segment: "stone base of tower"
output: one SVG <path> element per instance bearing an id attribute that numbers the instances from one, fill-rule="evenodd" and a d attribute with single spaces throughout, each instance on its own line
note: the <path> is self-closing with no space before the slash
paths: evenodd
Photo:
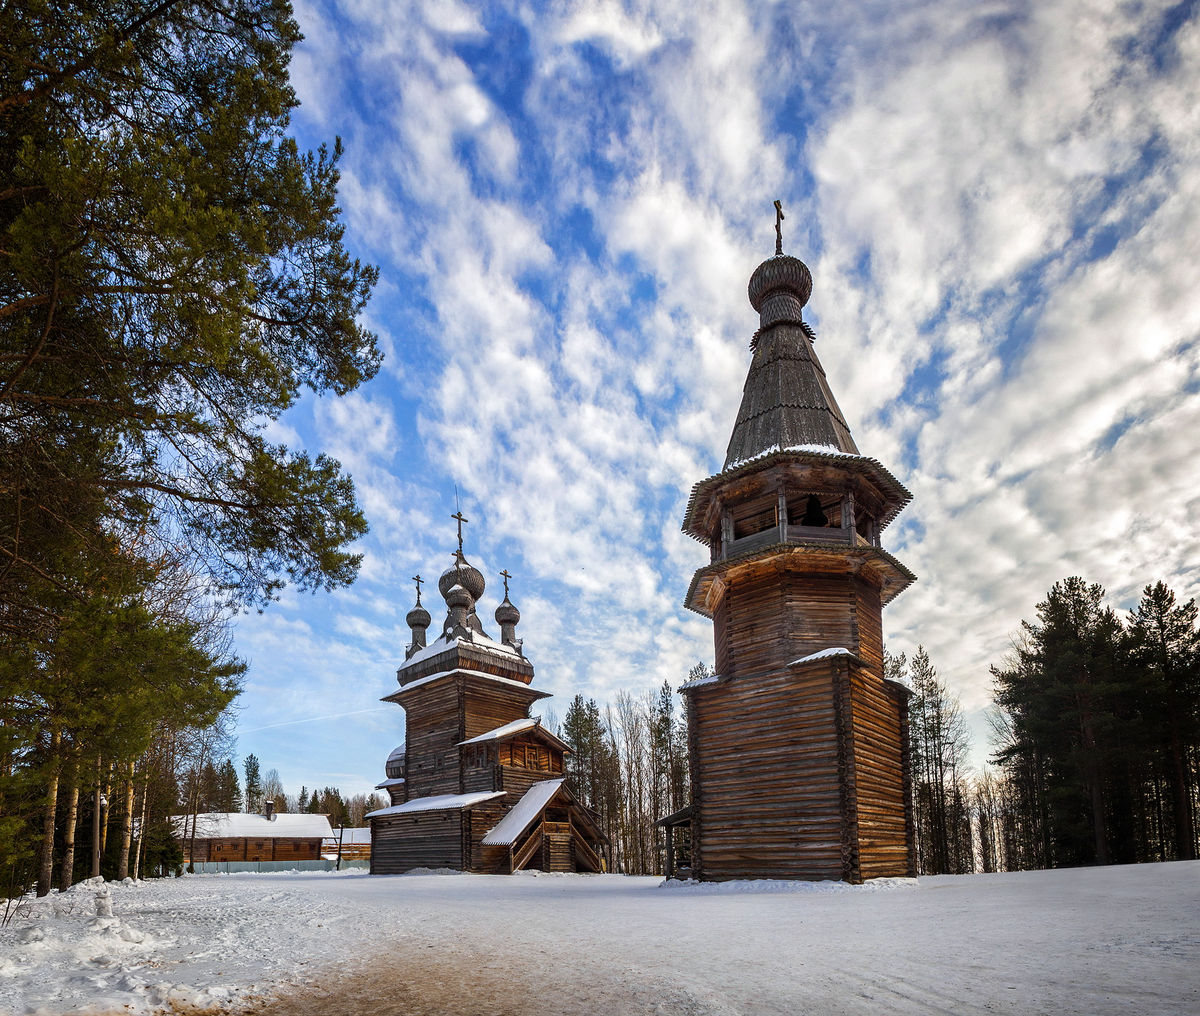
<path id="1" fill-rule="evenodd" d="M 690 761 L 693 775 L 692 874 L 702 880 L 761 879 L 842 880 L 855 883 L 871 878 L 915 875 L 908 753 L 907 690 L 882 679 L 857 657 L 839 649 L 774 674 L 701 684 L 688 690 Z"/>

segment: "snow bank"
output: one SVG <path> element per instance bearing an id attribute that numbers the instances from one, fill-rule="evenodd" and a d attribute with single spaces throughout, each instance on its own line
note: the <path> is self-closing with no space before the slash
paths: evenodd
<path id="1" fill-rule="evenodd" d="M 198 1007 L 209 1013 L 270 1012 L 273 1016 L 377 1014 L 384 998 L 393 1012 L 436 1013 L 509 1012 L 504 999 L 536 999 L 539 1013 L 773 1014 L 818 1013 L 862 1014 L 994 1013 L 1181 1014 L 1200 1013 L 1200 861 L 1166 864 L 974 876 L 877 880 L 866 884 L 769 882 L 673 883 L 615 875 L 479 876 L 449 872 L 374 877 L 360 873 L 255 873 L 77 886 L 65 893 L 23 902 L 15 919 L 0 931 L 0 1013 L 45 1016 L 69 1012 L 167 1013 Z M 97 916 L 97 893 L 107 892 L 113 916 Z"/>

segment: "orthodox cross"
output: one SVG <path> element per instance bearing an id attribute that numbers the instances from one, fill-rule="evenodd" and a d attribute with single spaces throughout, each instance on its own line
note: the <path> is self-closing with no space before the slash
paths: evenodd
<path id="1" fill-rule="evenodd" d="M 782 255 L 783 251 L 782 246 L 782 235 L 781 224 L 785 217 L 782 209 L 780 200 L 776 199 L 774 203 L 776 214 L 775 230 L 776 232 L 776 255 Z"/>
<path id="2" fill-rule="evenodd" d="M 470 520 L 464 517 L 460 509 L 455 514 L 450 517 L 457 520 L 458 546 L 458 552 L 462 555 L 463 545 L 463 539 L 462 526 Z"/>
<path id="3" fill-rule="evenodd" d="M 507 601 L 509 595 L 508 582 L 512 577 L 505 568 L 500 574 L 503 578 L 504 582 L 504 590 L 505 598 Z"/>
<path id="4" fill-rule="evenodd" d="M 421 605 L 421 586 L 423 581 L 419 573 L 411 579 L 416 582 L 417 600 L 417 605 Z"/>

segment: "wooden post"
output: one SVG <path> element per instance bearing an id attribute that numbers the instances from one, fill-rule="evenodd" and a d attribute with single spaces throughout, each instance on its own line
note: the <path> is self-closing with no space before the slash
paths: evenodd
<path id="1" fill-rule="evenodd" d="M 779 542 L 784 543 L 787 541 L 788 511 L 787 499 L 784 491 L 781 487 L 778 492 L 777 501 L 777 522 L 779 530 Z"/>
<path id="2" fill-rule="evenodd" d="M 665 827 L 666 831 L 666 870 L 665 874 L 667 878 L 673 878 L 675 869 L 673 834 L 674 827 L 669 824 Z"/>
<path id="3" fill-rule="evenodd" d="M 847 543 L 853 545 L 855 541 L 856 514 L 854 496 L 852 492 L 847 492 L 842 502 L 842 527 L 846 534 Z"/>

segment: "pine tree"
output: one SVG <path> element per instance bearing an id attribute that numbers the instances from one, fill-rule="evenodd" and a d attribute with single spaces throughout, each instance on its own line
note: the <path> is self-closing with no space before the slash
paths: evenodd
<path id="1" fill-rule="evenodd" d="M 163 547 L 182 541 L 232 601 L 262 604 L 287 580 L 312 589 L 351 582 L 359 558 L 343 549 L 366 529 L 349 481 L 334 461 L 272 446 L 261 427 L 292 404 L 302 388 L 342 395 L 373 375 L 380 361 L 374 338 L 356 323 L 377 275 L 345 253 L 336 200 L 340 146 L 303 154 L 284 132 L 296 99 L 286 72 L 299 32 L 284 1 L 204 0 L 147 6 L 104 0 L 98 3 L 0 4 L 0 274 L 0 586 L 0 627 L 37 632 L 46 622 L 45 588 L 77 588 L 78 574 L 63 546 L 90 545 L 115 529 L 156 534 Z"/>
<path id="2" fill-rule="evenodd" d="M 1163 760 L 1166 780 L 1171 789 L 1171 814 L 1173 830 L 1173 856 L 1179 859 L 1196 858 L 1196 828 L 1194 816 L 1197 785 L 1195 761 L 1200 741 L 1200 633 L 1197 629 L 1197 607 L 1194 599 L 1177 606 L 1175 594 L 1161 582 L 1145 586 L 1141 601 L 1130 616 L 1131 654 L 1138 672 L 1155 744 Z"/>
<path id="3" fill-rule="evenodd" d="M 966 761 L 970 748 L 969 738 L 958 701 L 940 679 L 923 646 L 918 646 L 909 670 L 914 690 L 910 706 L 910 751 L 919 871 L 925 874 L 960 873 L 974 869 L 965 778 Z M 903 656 L 889 659 L 893 674 L 903 672 L 905 660 Z"/>
<path id="4" fill-rule="evenodd" d="M 245 776 L 245 806 L 248 813 L 261 812 L 263 792 L 259 761 L 253 753 L 244 758 L 243 764 Z"/>
<path id="5" fill-rule="evenodd" d="M 1113 611 L 1103 605 L 1103 589 L 1076 576 L 1055 584 L 1037 608 L 1038 622 L 1022 622 L 1025 636 L 1009 666 L 992 670 L 997 682 L 997 703 L 1003 714 L 1001 743 L 996 760 L 1019 776 L 1027 822 L 1042 834 L 1041 864 L 1109 863 L 1113 858 L 1110 826 L 1115 812 L 1119 822 L 1128 825 L 1128 802 L 1114 793 L 1129 777 L 1113 779 L 1126 769 L 1131 751 L 1120 744 L 1119 704 L 1129 679 L 1123 627 Z"/>

